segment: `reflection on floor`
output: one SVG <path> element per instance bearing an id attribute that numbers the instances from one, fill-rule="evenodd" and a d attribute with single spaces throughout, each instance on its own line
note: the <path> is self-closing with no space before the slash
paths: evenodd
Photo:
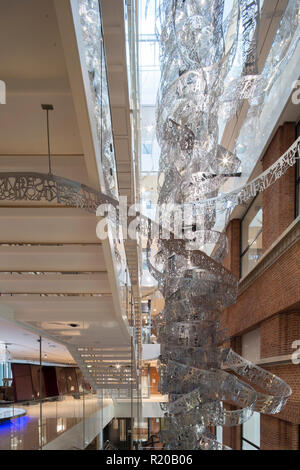
<path id="1" fill-rule="evenodd" d="M 40 412 L 40 403 L 28 406 L 21 405 L 28 413 L 24 416 L 0 423 L 0 450 L 31 450 L 38 449 L 51 441 L 67 430 L 71 428 L 82 421 L 83 423 L 83 416 L 88 417 L 100 409 L 102 403 L 97 396 L 87 396 L 84 401 L 70 397 L 65 397 L 63 400 L 43 403 L 42 408 L 42 434 L 40 431 L 41 427 Z M 106 406 L 106 400 L 104 400 L 104 406 Z"/>
<path id="2" fill-rule="evenodd" d="M 0 408 L 0 422 L 3 421 L 8 420 L 15 417 L 19 417 L 24 415 L 28 412 L 25 409 L 12 407 L 6 407 L 4 408 Z"/>

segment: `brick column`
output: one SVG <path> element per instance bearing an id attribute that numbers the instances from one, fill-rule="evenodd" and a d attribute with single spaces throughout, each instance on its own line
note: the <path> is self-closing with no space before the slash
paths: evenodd
<path id="1" fill-rule="evenodd" d="M 241 426 L 234 426 L 230 427 L 226 426 L 228 427 L 223 427 L 223 445 L 225 445 L 229 447 L 234 450 L 241 450 Z M 232 411 L 236 410 L 236 408 L 232 406 L 226 405 L 228 406 L 225 406 L 226 409 Z"/>
<path id="2" fill-rule="evenodd" d="M 230 271 L 238 278 L 240 278 L 240 219 L 233 219 L 229 224 L 226 231 L 228 242 L 228 254 L 223 263 L 224 267 Z"/>
<path id="3" fill-rule="evenodd" d="M 262 235 L 263 243 L 263 252 L 265 252 L 272 244 L 294 220 L 295 210 L 295 168 L 293 167 L 274 184 L 270 188 L 263 192 L 263 230 Z M 263 170 L 267 169 L 292 145 L 295 140 L 295 123 L 287 122 L 278 129 L 263 158 Z"/>
<path id="4" fill-rule="evenodd" d="M 240 219 L 234 219 L 230 221 L 226 230 L 226 234 L 228 242 L 228 254 L 223 262 L 224 267 L 230 271 L 239 279 L 240 277 L 240 253 L 241 223 Z M 228 309 L 225 309 L 221 315 L 221 328 L 228 328 L 229 326 L 227 315 Z M 228 342 L 224 343 L 224 347 L 232 346 L 232 344 Z"/>

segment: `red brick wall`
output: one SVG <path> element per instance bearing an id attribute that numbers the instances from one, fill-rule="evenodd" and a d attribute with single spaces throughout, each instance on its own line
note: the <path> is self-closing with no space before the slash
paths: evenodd
<path id="1" fill-rule="evenodd" d="M 264 366 L 264 368 L 272 373 L 277 376 L 281 378 L 290 386 L 292 390 L 292 394 L 283 410 L 276 416 L 279 418 L 288 421 L 294 424 L 300 424 L 300 365 L 290 364 L 285 364 L 268 366 Z"/>
<path id="2" fill-rule="evenodd" d="M 263 248 L 263 254 L 272 244 L 294 220 L 295 208 L 295 167 L 293 167 L 273 185 L 263 193 L 263 230 L 262 234 Z M 286 123 L 280 127 L 276 133 L 263 158 L 263 169 L 265 170 L 271 166 L 294 142 L 296 133 L 295 128 L 295 123 Z"/>
<path id="3" fill-rule="evenodd" d="M 222 323 L 224 327 L 228 326 L 231 336 L 239 335 L 253 328 L 258 324 L 265 320 L 282 311 L 289 309 L 300 310 L 300 293 L 299 270 L 300 248 L 300 240 L 281 256 L 279 260 L 268 269 L 243 292 L 237 299 L 237 303 L 222 312 Z"/>
<path id="4" fill-rule="evenodd" d="M 230 344 L 233 349 L 240 353 L 241 335 L 254 328 L 260 328 L 261 342 L 261 358 L 293 354 L 292 342 L 300 339 L 300 287 L 299 276 L 300 242 L 299 240 L 243 292 L 239 296 L 236 304 L 222 312 L 222 327 L 229 329 L 231 339 Z M 264 367 L 285 381 L 291 386 L 293 394 L 280 414 L 273 416 L 261 415 L 261 449 L 298 449 L 299 443 L 300 405 L 300 366 L 289 363 Z M 286 174 L 263 194 L 263 253 L 275 242 L 294 220 L 295 188 L 295 171 L 292 167 Z M 266 169 L 280 157 L 295 140 L 295 123 L 285 123 L 278 130 L 263 158 L 263 168 Z M 234 220 L 229 225 L 227 231 L 230 251 L 223 264 L 236 275 L 239 274 L 240 238 L 240 221 Z M 241 426 L 237 428 L 224 428 L 223 435 L 224 443 L 235 449 L 240 449 Z"/>
<path id="5" fill-rule="evenodd" d="M 240 223 L 240 219 L 235 219 L 229 222 L 227 229 L 227 235 L 229 250 L 228 254 L 223 263 L 224 267 L 229 270 L 238 278 L 240 278 Z"/>
<path id="6" fill-rule="evenodd" d="M 237 426 L 233 427 L 223 427 L 223 445 L 225 445 L 229 447 L 234 450 L 241 450 L 241 426 Z"/>
<path id="7" fill-rule="evenodd" d="M 262 450 L 298 450 L 298 443 L 299 435 L 298 426 L 279 419 L 274 416 L 261 415 L 261 446 L 260 446 Z"/>
<path id="8" fill-rule="evenodd" d="M 263 322 L 260 327 L 261 345 L 261 358 L 265 358 L 275 356 L 291 354 L 293 353 L 292 343 L 297 340 L 300 340 L 300 311 L 296 312 L 289 312 L 277 314 Z"/>

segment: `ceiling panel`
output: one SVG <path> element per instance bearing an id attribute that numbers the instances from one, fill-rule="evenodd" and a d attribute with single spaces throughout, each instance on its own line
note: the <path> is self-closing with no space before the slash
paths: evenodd
<path id="1" fill-rule="evenodd" d="M 34 274 L 27 273 L 23 274 L 16 273 L 8 274 L 0 274 L 0 287 L 1 293 L 17 293 L 21 294 L 25 293 L 60 294 L 109 294 L 111 291 L 108 280 L 107 272 L 101 273 L 79 274 L 56 274 L 52 273 Z"/>
<path id="2" fill-rule="evenodd" d="M 104 271 L 106 270 L 104 258 L 103 250 L 101 245 L 82 245 L 78 245 L 42 246 L 41 245 L 29 246 L 16 246 L 12 245 L 0 246 L 0 266 L 1 272 L 21 271 L 72 272 L 79 272 Z"/>

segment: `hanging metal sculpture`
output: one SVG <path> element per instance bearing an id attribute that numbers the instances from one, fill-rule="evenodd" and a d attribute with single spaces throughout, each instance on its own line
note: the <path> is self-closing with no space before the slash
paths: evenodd
<path id="1" fill-rule="evenodd" d="M 158 207 L 168 204 L 186 208 L 181 240 L 173 235 L 168 241 L 160 237 L 153 238 L 149 229 L 148 248 L 148 268 L 156 279 L 165 300 L 165 308 L 154 320 L 161 348 L 160 366 L 161 372 L 160 392 L 169 395 L 169 402 L 165 407 L 165 425 L 160 437 L 166 449 L 223 449 L 209 430 L 211 426 L 237 426 L 248 420 L 255 411 L 272 414 L 281 410 L 291 393 L 291 388 L 279 378 L 249 362 L 224 345 L 227 339 L 227 332 L 220 329 L 220 312 L 236 302 L 238 280 L 221 265 L 227 253 L 227 237 L 215 229 L 217 211 L 230 213 L 234 205 L 248 199 L 274 182 L 296 158 L 299 141 L 280 160 L 282 165 L 276 165 L 244 188 L 224 195 L 219 193 L 228 179 L 241 175 L 239 158 L 219 145 L 219 118 L 224 101 L 229 100 L 235 110 L 243 100 L 255 97 L 259 81 L 257 55 L 260 14 L 260 0 L 232 0 L 230 11 L 225 13 L 225 0 L 160 0 L 160 32 L 162 73 L 157 108 L 157 136 L 161 149 Z M 231 96 L 224 99 L 226 92 L 224 84 L 238 53 L 242 62 L 241 75 L 231 90 Z M 164 225 L 171 216 L 165 209 L 159 216 L 160 225 Z"/>

